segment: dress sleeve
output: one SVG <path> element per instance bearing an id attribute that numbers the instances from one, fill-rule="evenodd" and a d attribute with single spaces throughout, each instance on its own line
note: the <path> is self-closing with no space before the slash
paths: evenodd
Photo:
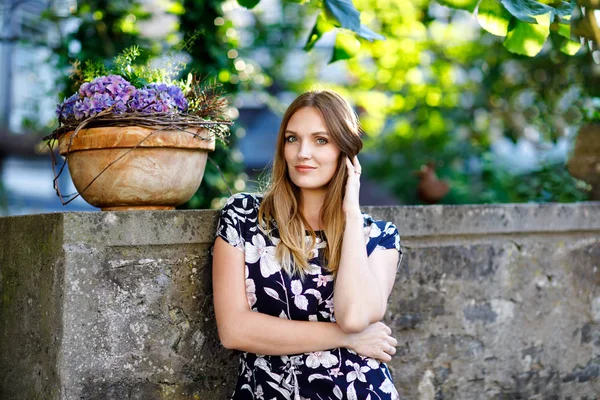
<path id="1" fill-rule="evenodd" d="M 248 203 L 248 197 L 242 194 L 237 194 L 230 197 L 221 211 L 216 232 L 217 237 L 220 237 L 228 243 L 241 251 L 244 251 L 245 241 L 244 232 Z"/>
<path id="2" fill-rule="evenodd" d="M 400 236 L 398 231 L 395 225 L 391 222 L 386 222 L 381 231 L 381 235 L 377 244 L 377 248 L 386 249 L 395 249 L 402 253 L 400 242 Z"/>

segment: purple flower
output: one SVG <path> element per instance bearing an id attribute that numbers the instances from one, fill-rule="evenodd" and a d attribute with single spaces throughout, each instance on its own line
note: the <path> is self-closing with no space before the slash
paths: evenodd
<path id="1" fill-rule="evenodd" d="M 79 99 L 79 95 L 80 94 L 76 93 L 71 96 L 63 101 L 63 103 L 58 104 L 56 110 L 56 115 L 60 118 L 65 119 L 73 115 L 75 102 Z"/>
<path id="2" fill-rule="evenodd" d="M 188 104 L 182 91 L 178 86 L 164 83 L 152 83 L 139 90 L 119 75 L 100 76 L 90 82 L 86 82 L 80 86 L 79 91 L 64 101 L 56 108 L 56 114 L 63 119 L 73 117 L 78 120 L 94 116 L 103 111 L 112 107 L 112 113 L 119 114 L 130 112 L 138 112 L 151 113 L 156 112 L 175 113 L 187 111 Z"/>
<path id="3" fill-rule="evenodd" d="M 133 97 L 129 105 L 131 110 L 147 113 L 158 112 L 174 113 L 187 111 L 188 104 L 182 91 L 177 85 L 170 85 L 163 83 L 152 83 L 137 91 Z"/>
<path id="4" fill-rule="evenodd" d="M 113 106 L 113 113 L 119 114 L 128 111 L 127 104 L 136 92 L 136 88 L 119 75 L 100 76 L 91 82 L 87 82 L 81 85 L 79 91 L 61 104 L 57 110 L 57 114 L 65 118 L 73 115 L 77 120 L 93 116 Z"/>

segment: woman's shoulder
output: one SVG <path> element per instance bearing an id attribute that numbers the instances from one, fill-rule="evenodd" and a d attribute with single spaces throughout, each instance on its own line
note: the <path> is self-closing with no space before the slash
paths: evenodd
<path id="1" fill-rule="evenodd" d="M 239 212 L 245 211 L 258 210 L 258 209 L 263 198 L 263 195 L 258 193 L 241 192 L 236 194 L 231 195 L 226 201 L 223 209 L 232 209 Z"/>
<path id="2" fill-rule="evenodd" d="M 380 220 L 376 219 L 369 214 L 363 212 L 362 214 L 364 223 L 363 224 L 364 228 L 369 228 L 371 229 L 378 228 L 383 231 L 388 230 L 392 228 L 396 229 L 396 225 L 391 221 Z"/>
<path id="3" fill-rule="evenodd" d="M 367 239 L 368 247 L 379 248 L 395 248 L 400 251 L 400 236 L 396 225 L 391 221 L 379 220 L 366 213 L 363 213 L 364 231 L 365 239 Z"/>

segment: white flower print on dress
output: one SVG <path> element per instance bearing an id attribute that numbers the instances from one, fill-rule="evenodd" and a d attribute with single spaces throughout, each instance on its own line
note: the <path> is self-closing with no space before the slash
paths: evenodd
<path id="1" fill-rule="evenodd" d="M 245 266 L 245 273 L 246 295 L 248 302 L 249 306 L 252 308 L 256 302 L 257 301 L 255 284 L 253 279 L 249 279 L 249 273 L 248 268 L 249 267 Z"/>
<path id="2" fill-rule="evenodd" d="M 318 253 L 319 249 L 322 249 L 326 247 L 326 242 L 321 239 L 321 238 L 317 237 L 315 240 L 315 245 L 310 251 L 310 258 L 312 259 L 318 257 Z M 309 235 L 305 237 L 305 242 L 307 247 L 312 245 L 312 240 L 310 236 L 310 235 Z"/>
<path id="3" fill-rule="evenodd" d="M 379 369 L 380 365 L 380 364 L 377 360 L 370 358 L 367 361 L 367 365 L 373 370 Z"/>
<path id="4" fill-rule="evenodd" d="M 252 243 L 246 242 L 245 250 L 246 260 L 249 263 L 255 263 L 260 260 L 260 270 L 263 277 L 266 278 L 280 271 L 281 267 L 275 258 L 275 246 L 267 246 L 264 238 L 261 234 L 257 234 L 252 237 Z"/>
<path id="5" fill-rule="evenodd" d="M 256 388 L 255 395 L 257 399 L 264 399 L 264 393 L 261 385 L 259 383 Z"/>
<path id="6" fill-rule="evenodd" d="M 245 254 L 245 277 L 246 295 L 253 311 L 272 315 L 284 319 L 307 321 L 334 321 L 334 280 L 319 249 L 327 246 L 325 235 L 318 234 L 319 241 L 315 240 L 316 253 L 313 248 L 306 261 L 310 267 L 306 277 L 285 273 L 275 258 L 276 245 L 280 242 L 277 223 L 267 232 L 258 222 L 258 213 L 262 196 L 245 194 L 233 196 L 222 211 L 216 234 L 230 244 L 241 246 Z M 338 400 L 393 400 L 398 398 L 386 365 L 345 348 L 337 348 L 333 350 L 290 356 L 272 356 L 242 352 L 236 388 L 231 400 L 285 400 L 319 399 Z M 399 235 L 393 224 L 377 221 L 364 214 L 366 256 L 374 251 L 377 247 L 391 249 L 399 242 Z"/>
<path id="7" fill-rule="evenodd" d="M 320 352 L 310 352 L 306 360 L 306 365 L 311 368 L 315 369 L 322 365 L 326 368 L 330 368 L 338 363 L 338 358 L 329 351 L 324 351 Z"/>
<path id="8" fill-rule="evenodd" d="M 326 310 L 327 308 L 332 315 L 334 312 L 334 303 L 333 299 L 326 299 L 325 302 L 325 304 Z"/>
<path id="9" fill-rule="evenodd" d="M 256 290 L 254 282 L 252 279 L 246 279 L 245 283 L 246 285 L 246 295 L 248 302 L 249 306 L 252 308 L 255 304 L 257 300 L 257 298 L 255 292 Z"/>
<path id="10" fill-rule="evenodd" d="M 293 280 L 291 284 L 292 293 L 294 294 L 294 303 L 299 309 L 304 310 L 306 311 L 307 309 L 308 304 L 308 300 L 305 296 L 301 294 L 302 292 L 302 285 L 300 281 L 301 280 Z"/>
<path id="11" fill-rule="evenodd" d="M 379 388 L 382 392 L 390 394 L 392 394 L 392 399 L 393 399 L 395 395 L 397 399 L 397 392 L 393 384 L 390 379 L 386 378 L 385 379 Z"/>
<path id="12" fill-rule="evenodd" d="M 236 248 L 243 250 L 244 244 L 243 246 L 243 242 L 240 237 L 237 230 L 233 227 L 233 226 L 229 225 L 226 228 L 226 230 L 225 234 L 227 238 L 227 242 L 229 243 Z"/>
<path id="13" fill-rule="evenodd" d="M 322 270 L 322 268 L 318 265 L 311 263 L 309 263 L 308 266 L 309 267 L 307 273 L 309 275 L 317 275 L 321 274 Z"/>
<path id="14" fill-rule="evenodd" d="M 351 366 L 354 370 L 354 371 L 349 372 L 346 377 L 347 382 L 352 382 L 357 379 L 362 382 L 366 382 L 366 378 L 364 374 L 366 372 L 370 371 L 370 368 L 367 366 L 361 366 L 357 363 L 354 363 L 349 360 L 346 360 L 346 364 L 347 366 Z"/>
<path id="15" fill-rule="evenodd" d="M 333 275 L 318 275 L 317 277 L 313 279 L 314 280 L 312 281 L 317 283 L 317 287 L 319 287 L 327 285 L 327 283 L 333 281 Z"/>

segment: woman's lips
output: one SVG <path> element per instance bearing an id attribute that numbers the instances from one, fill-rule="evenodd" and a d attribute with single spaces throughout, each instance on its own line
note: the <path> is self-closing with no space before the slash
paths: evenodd
<path id="1" fill-rule="evenodd" d="M 309 172 L 317 168 L 314 167 L 306 166 L 296 166 L 295 169 L 300 172 Z"/>

